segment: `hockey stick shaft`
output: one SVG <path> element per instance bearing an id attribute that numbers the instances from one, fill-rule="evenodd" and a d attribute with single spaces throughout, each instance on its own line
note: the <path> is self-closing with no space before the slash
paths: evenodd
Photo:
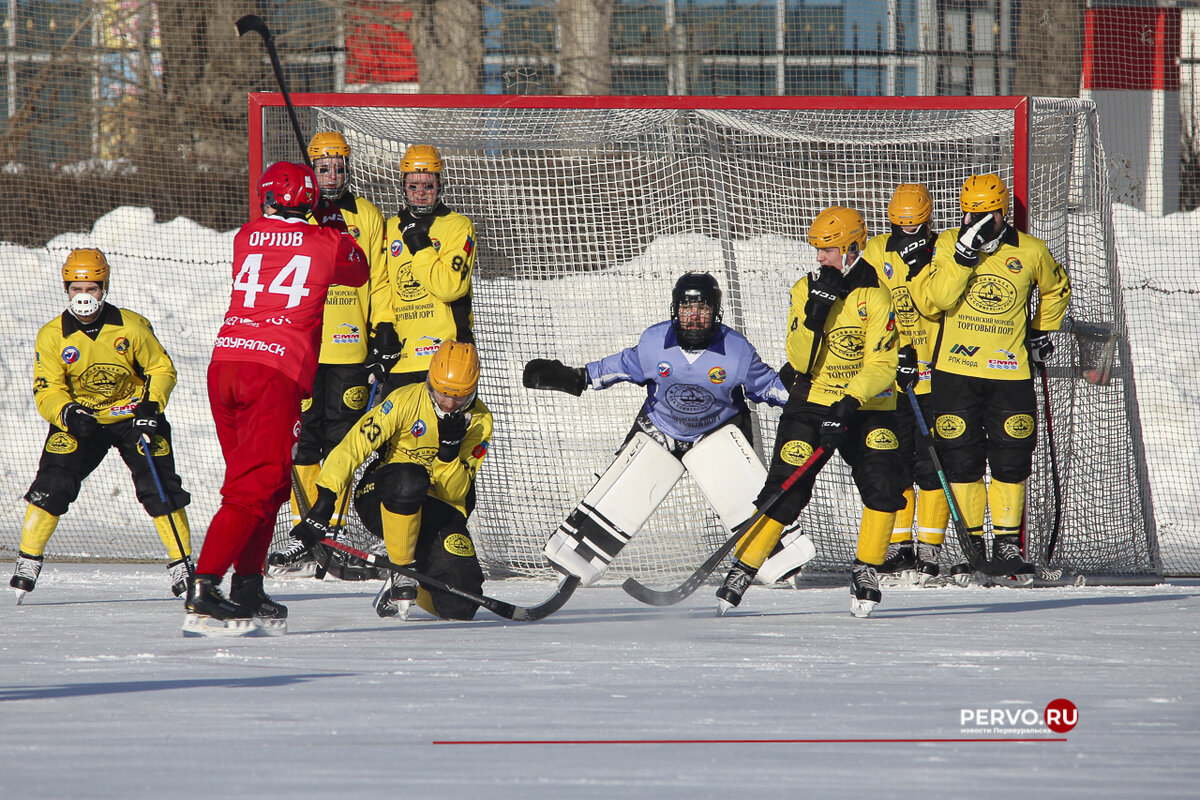
<path id="1" fill-rule="evenodd" d="M 161 501 L 166 506 L 170 505 L 166 493 L 157 469 L 154 463 L 152 453 L 152 441 L 148 435 L 144 433 L 140 436 L 148 467 L 154 482 Z M 195 569 L 183 543 L 171 512 L 169 511 L 166 516 L 184 564 L 190 579 L 195 577 Z"/>
<path id="2" fill-rule="evenodd" d="M 968 563 L 974 570 L 988 572 L 987 565 L 980 560 L 978 553 L 971 545 L 969 530 L 962 516 L 961 511 L 937 453 L 929 426 L 926 422 L 913 387 L 909 386 L 906 390 L 913 412 L 947 501 L 956 536 Z"/>
<path id="3" fill-rule="evenodd" d="M 249 14 L 237 19 L 236 26 L 239 37 L 250 31 L 260 34 L 268 54 L 279 89 L 284 100 L 292 127 L 305 164 L 311 168 L 311 163 L 307 153 L 307 145 L 300 127 L 296 111 L 290 95 L 271 31 L 263 19 L 257 15 Z"/>
<path id="4" fill-rule="evenodd" d="M 1044 401 L 1044 411 L 1047 434 L 1047 441 L 1055 506 L 1053 524 L 1046 551 L 1046 562 L 1048 566 L 1054 556 L 1061 525 L 1062 501 L 1060 479 L 1057 464 L 1056 448 L 1053 429 L 1049 383 L 1046 365 L 1042 363 L 1037 365 L 1040 375 Z"/>
<path id="5" fill-rule="evenodd" d="M 648 605 L 663 606 L 674 605 L 692 594 L 720 564 L 735 547 L 743 535 L 780 502 L 787 491 L 816 464 L 825 460 L 826 452 L 822 447 L 817 447 L 807 460 L 793 471 L 784 481 L 780 489 L 745 522 L 737 526 L 730 537 L 690 576 L 681 584 L 673 589 L 662 591 L 652 589 L 629 577 L 622 585 L 623 590 L 632 597 Z"/>

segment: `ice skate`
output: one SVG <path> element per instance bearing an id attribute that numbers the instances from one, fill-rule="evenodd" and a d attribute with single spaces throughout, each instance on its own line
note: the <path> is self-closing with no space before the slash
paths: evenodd
<path id="1" fill-rule="evenodd" d="M 287 633 L 287 623 L 288 611 L 286 607 L 269 597 L 263 590 L 263 575 L 248 575 L 244 576 L 235 574 L 231 580 L 230 601 L 242 608 L 251 618 L 255 626 L 265 635 L 282 635 Z"/>
<path id="2" fill-rule="evenodd" d="M 167 566 L 168 574 L 168 583 L 173 594 L 177 597 L 183 596 L 187 593 L 189 574 L 185 560 L 181 559 L 169 563 Z"/>
<path id="3" fill-rule="evenodd" d="M 374 607 L 379 617 L 386 618 L 397 616 L 402 620 L 408 620 L 412 603 L 416 600 L 419 585 L 415 579 L 392 572 L 383 583 L 374 600 Z"/>
<path id="4" fill-rule="evenodd" d="M 918 542 L 917 551 L 916 584 L 921 587 L 925 587 L 929 581 L 937 577 L 940 572 L 938 560 L 942 546 Z"/>
<path id="5" fill-rule="evenodd" d="M 882 581 L 891 586 L 910 586 L 916 584 L 916 573 L 917 561 L 912 542 L 895 542 L 889 543 L 884 562 L 877 569 Z"/>
<path id="6" fill-rule="evenodd" d="M 20 551 L 13 575 L 10 581 L 10 586 L 16 592 L 16 601 L 18 605 L 22 604 L 25 594 L 34 590 L 43 562 L 43 556 L 32 556 Z"/>
<path id="7" fill-rule="evenodd" d="M 716 592 L 719 602 L 716 616 L 722 616 L 729 610 L 739 605 L 744 593 L 754 579 L 757 570 L 739 561 L 735 561 L 727 575 L 721 587 Z"/>
<path id="8" fill-rule="evenodd" d="M 272 577 L 312 577 L 316 575 L 318 564 L 309 550 L 298 540 L 290 539 L 285 547 L 281 550 L 270 553 L 267 560 L 267 573 Z"/>
<path id="9" fill-rule="evenodd" d="M 993 560 L 1006 574 L 1015 579 L 1017 586 L 1026 586 L 1032 583 L 1036 570 L 1033 564 L 1025 560 L 1022 554 L 1019 536 L 1015 534 L 996 535 L 993 541 Z"/>
<path id="10" fill-rule="evenodd" d="M 867 618 L 881 599 L 881 594 L 877 567 L 855 559 L 853 563 L 850 590 L 852 595 L 851 606 L 852 615 L 859 618 Z"/>
<path id="11" fill-rule="evenodd" d="M 950 575 L 956 584 L 962 587 L 969 586 L 975 571 L 970 565 L 969 560 L 951 566 Z M 987 557 L 983 537 L 972 535 L 969 538 L 971 548 L 981 562 L 987 562 Z"/>
<path id="12" fill-rule="evenodd" d="M 220 579 L 217 575 L 196 575 L 190 585 L 185 603 L 186 615 L 182 630 L 184 636 L 240 637 L 253 634 L 257 629 L 247 610 L 231 601 L 223 595 L 218 586 Z"/>

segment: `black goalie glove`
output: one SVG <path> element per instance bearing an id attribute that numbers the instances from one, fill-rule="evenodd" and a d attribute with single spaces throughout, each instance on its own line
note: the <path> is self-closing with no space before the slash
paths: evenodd
<path id="1" fill-rule="evenodd" d="M 820 446 L 829 453 L 844 445 L 849 435 L 849 424 L 854 412 L 858 410 L 860 404 L 858 400 L 850 396 L 844 396 L 830 407 L 828 416 L 823 420 L 819 429 L 819 438 Z"/>
<path id="2" fill-rule="evenodd" d="M 368 355 L 363 365 L 373 383 L 381 383 L 399 359 L 403 348 L 403 343 L 399 338 L 392 323 L 380 323 L 376 328 L 370 342 Z"/>
<path id="3" fill-rule="evenodd" d="M 1055 348 L 1051 340 L 1049 332 L 1045 332 L 1030 328 L 1028 346 L 1031 360 L 1035 365 L 1043 366 L 1052 354 Z"/>
<path id="4" fill-rule="evenodd" d="M 100 425 L 95 419 L 94 412 L 78 403 L 72 402 L 64 406 L 60 415 L 62 426 L 67 432 L 78 439 L 97 433 Z"/>
<path id="5" fill-rule="evenodd" d="M 306 549 L 310 549 L 325 538 L 331 536 L 330 520 L 333 514 L 336 500 L 336 493 L 327 488 L 318 486 L 316 499 L 305 518 L 291 530 L 290 536 L 305 545 Z"/>
<path id="6" fill-rule="evenodd" d="M 433 214 L 417 216 L 407 209 L 402 209 L 398 215 L 400 234 L 405 246 L 412 255 L 420 250 L 433 245 L 429 233 L 433 220 Z"/>
<path id="7" fill-rule="evenodd" d="M 897 383 L 901 391 L 906 392 L 917 384 L 919 380 L 919 367 L 916 350 L 910 345 L 905 345 L 898 350 Z"/>
<path id="8" fill-rule="evenodd" d="M 440 461 L 449 462 L 457 459 L 462 442 L 465 437 L 469 421 L 468 417 L 464 411 L 460 410 L 441 417 L 438 421 L 439 446 L 437 457 Z"/>
<path id="9" fill-rule="evenodd" d="M 804 326 L 816 333 L 822 333 L 824 324 L 834 303 L 848 294 L 847 282 L 842 272 L 832 267 L 822 266 L 815 281 L 810 278 L 808 298 L 804 308 L 805 319 Z"/>
<path id="10" fill-rule="evenodd" d="M 523 373 L 523 384 L 525 388 L 557 390 L 580 397 L 588 383 L 586 367 L 570 367 L 557 360 L 533 359 L 526 363 Z"/>
<path id="11" fill-rule="evenodd" d="M 132 428 L 135 438 L 140 440 L 143 434 L 153 440 L 157 432 L 161 418 L 160 410 L 157 402 L 148 400 L 141 400 L 135 408 Z"/>

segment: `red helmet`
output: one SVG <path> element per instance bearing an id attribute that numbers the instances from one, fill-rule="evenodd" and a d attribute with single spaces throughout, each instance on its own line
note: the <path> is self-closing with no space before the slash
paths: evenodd
<path id="1" fill-rule="evenodd" d="M 310 168 L 302 164 L 281 161 L 273 164 L 265 170 L 259 180 L 258 191 L 261 202 L 282 211 L 306 215 L 316 206 L 320 198 L 319 186 L 315 175 Z"/>

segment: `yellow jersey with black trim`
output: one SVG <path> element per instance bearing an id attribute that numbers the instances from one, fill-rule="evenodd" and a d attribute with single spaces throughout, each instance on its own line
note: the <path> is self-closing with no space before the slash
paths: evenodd
<path id="1" fill-rule="evenodd" d="M 321 343 L 318 358 L 319 364 L 358 364 L 365 361 L 368 351 L 368 336 L 370 320 L 370 298 L 378 286 L 386 285 L 387 273 L 384 252 L 384 221 L 380 209 L 365 199 L 346 192 L 336 201 L 350 234 L 354 237 L 367 258 L 370 271 L 370 280 L 358 288 L 334 284 L 329 286 L 323 312 Z"/>
<path id="2" fill-rule="evenodd" d="M 786 349 L 789 362 L 799 375 L 791 391 L 816 404 L 831 405 L 848 394 L 859 401 L 863 410 L 894 410 L 896 403 L 895 383 L 897 364 L 898 336 L 889 292 L 880 282 L 875 268 L 860 257 L 847 279 L 850 289 L 846 297 L 835 301 L 825 321 L 822 336 L 816 336 L 804 323 L 811 276 L 805 276 L 795 283 L 791 291 Z"/>
<path id="3" fill-rule="evenodd" d="M 177 380 L 177 372 L 170 357 L 157 338 L 149 321 L 137 313 L 105 303 L 95 321 L 84 326 L 68 311 L 43 326 L 36 336 L 33 392 L 38 411 L 50 424 L 61 427 L 61 412 L 68 403 L 76 402 L 93 411 L 98 422 L 107 424 L 131 418 L 148 382 L 150 386 L 148 397 L 164 410 Z"/>
<path id="4" fill-rule="evenodd" d="M 339 493 L 348 486 L 356 469 L 371 453 L 381 449 L 382 463 L 415 463 L 426 467 L 431 479 L 429 494 L 453 506 L 467 517 L 466 497 L 490 445 L 493 421 L 491 412 L 478 396 L 465 411 L 471 417 L 457 458 L 449 462 L 438 460 L 439 441 L 438 418 L 426 384 L 418 383 L 400 387 L 363 416 L 326 458 L 315 483 Z"/>
<path id="5" fill-rule="evenodd" d="M 409 252 L 401 238 L 399 215 L 392 217 L 386 223 L 385 239 L 388 285 L 372 291 L 371 310 L 371 326 L 391 321 L 403 346 L 392 373 L 427 372 L 432 356 L 444 339 L 463 340 L 473 329 L 473 316 L 471 308 L 471 284 L 476 255 L 475 227 L 470 219 L 441 205 L 433 212 L 434 218 L 429 230 L 432 247 L 423 248 L 415 254 Z"/>
<path id="6" fill-rule="evenodd" d="M 879 279 L 890 292 L 899 334 L 899 346 L 911 345 L 917 353 L 920 377 L 913 391 L 920 396 L 931 392 L 931 369 L 937 336 L 940 329 L 940 312 L 927 316 L 920 312 L 913 301 L 910 290 L 909 268 L 897 251 L 891 249 L 891 233 L 877 235 L 869 240 L 863 251 L 863 259 L 876 266 Z M 928 264 L 922 272 L 929 270 Z"/>
<path id="7" fill-rule="evenodd" d="M 1008 227 L 1002 237 L 995 254 L 980 253 L 980 262 L 974 269 L 958 264 L 954 257 L 959 228 L 944 232 L 937 240 L 932 264 L 914 280 L 911 290 L 915 302 L 922 313 L 944 312 L 935 352 L 935 368 L 955 374 L 1001 380 L 1025 380 L 1032 376 L 1027 341 L 1029 327 L 1046 332 L 1060 329 L 1072 294 L 1069 277 L 1041 239 Z M 1038 294 L 1037 310 L 1031 317 L 1029 309 L 1035 286 Z"/>

